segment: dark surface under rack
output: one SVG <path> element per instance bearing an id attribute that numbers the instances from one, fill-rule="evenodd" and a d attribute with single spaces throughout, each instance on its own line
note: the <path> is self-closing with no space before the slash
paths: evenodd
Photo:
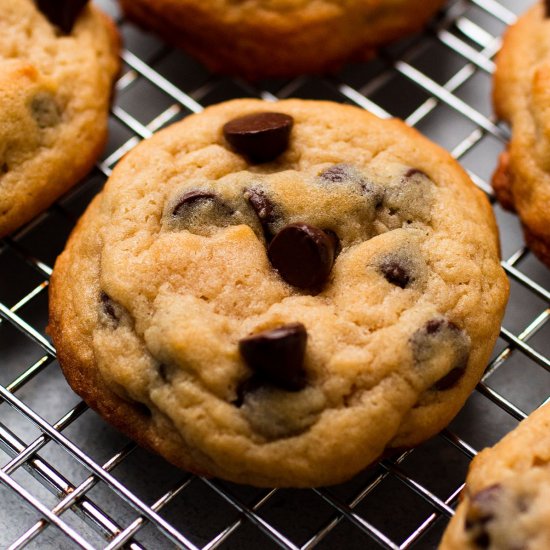
<path id="1" fill-rule="evenodd" d="M 462 411 L 446 430 L 418 448 L 368 469 L 345 485 L 315 490 L 263 490 L 195 477 L 174 468 L 123 438 L 91 411 L 68 389 L 55 358 L 55 351 L 44 331 L 47 323 L 47 288 L 52 266 L 76 220 L 124 153 L 160 128 L 210 104 L 237 97 L 329 99 L 359 105 L 381 116 L 399 116 L 453 153 L 495 203 L 488 182 L 509 130 L 493 118 L 490 100 L 491 76 L 503 29 L 532 2 L 528 0 L 453 0 L 425 32 L 383 50 L 381 58 L 350 66 L 330 78 L 306 77 L 266 82 L 256 88 L 238 79 L 214 76 L 189 57 L 124 21 L 112 0 L 99 2 L 118 20 L 125 40 L 124 63 L 110 122 L 110 137 L 107 149 L 92 174 L 44 214 L 0 244 L 0 548 L 105 548 L 160 549 L 178 546 L 191 549 L 286 548 L 305 549 L 435 548 L 454 508 L 470 460 L 478 450 L 495 442 L 550 396 L 550 274 L 524 246 L 517 219 L 493 204 L 502 234 L 503 265 L 511 281 L 511 299 L 496 348 L 485 375 Z"/>

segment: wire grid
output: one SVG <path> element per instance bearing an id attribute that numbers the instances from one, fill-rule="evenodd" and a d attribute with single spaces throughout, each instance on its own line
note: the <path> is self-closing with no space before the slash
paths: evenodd
<path id="1" fill-rule="evenodd" d="M 0 547 L 5 548 L 173 548 L 285 548 L 292 549 L 331 548 L 435 548 L 457 501 L 469 462 L 478 449 L 494 443 L 550 396 L 549 273 L 524 246 L 518 220 L 495 204 L 488 180 L 509 134 L 492 116 L 489 95 L 494 53 L 498 52 L 501 33 L 531 1 L 518 0 L 454 0 L 424 33 L 384 49 L 379 59 L 349 66 L 332 78 L 303 77 L 265 82 L 258 88 L 239 80 L 214 76 L 190 58 L 123 20 L 112 0 L 104 0 L 99 4 L 117 18 L 126 41 L 123 70 L 117 84 L 117 97 L 110 120 L 111 134 L 105 155 L 90 176 L 46 212 L 0 244 Z M 245 95 L 273 100 L 286 97 L 320 98 L 356 104 L 384 117 L 399 116 L 451 151 L 491 199 L 501 231 L 505 269 L 511 281 L 512 295 L 497 346 L 482 381 L 452 424 L 439 435 L 415 449 L 381 461 L 344 485 L 313 490 L 257 489 L 198 477 L 179 471 L 115 433 L 70 391 L 59 372 L 53 347 L 45 333 L 47 318 L 47 288 L 52 266 L 76 220 L 122 156 L 144 138 L 165 125 L 216 102 Z"/>

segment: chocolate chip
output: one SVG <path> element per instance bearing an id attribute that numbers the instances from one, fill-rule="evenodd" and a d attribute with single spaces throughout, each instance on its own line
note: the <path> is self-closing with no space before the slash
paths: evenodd
<path id="1" fill-rule="evenodd" d="M 191 207 L 197 204 L 196 203 L 204 201 L 214 201 L 218 200 L 217 196 L 211 192 L 200 190 L 192 190 L 182 196 L 172 211 L 172 215 L 176 217 L 182 217 L 186 215 Z"/>
<path id="2" fill-rule="evenodd" d="M 261 112 L 247 115 L 234 119 L 225 124 L 223 128 L 224 137 L 237 153 L 247 157 L 254 163 L 261 163 L 273 160 L 287 149 L 291 130 L 293 123 L 293 118 L 286 114 L 274 112 Z"/>
<path id="3" fill-rule="evenodd" d="M 306 386 L 306 375 L 303 365 L 305 351 L 307 340 L 307 331 L 302 323 L 294 323 L 258 333 L 239 340 L 239 350 L 246 364 L 256 375 L 269 384 L 288 391 L 300 391 Z"/>
<path id="4" fill-rule="evenodd" d="M 487 549 L 490 545 L 490 535 L 486 528 L 487 524 L 495 517 L 495 509 L 502 492 L 502 486 L 499 484 L 494 484 L 478 492 L 471 497 L 469 506 L 466 514 L 465 527 L 470 540 L 480 549 Z"/>
<path id="5" fill-rule="evenodd" d="M 417 364 L 426 366 L 440 358 L 450 357 L 451 369 L 431 386 L 430 390 L 444 391 L 450 389 L 456 385 L 465 373 L 469 358 L 471 343 L 469 336 L 453 322 L 443 317 L 439 317 L 429 321 L 411 337 L 414 358 Z"/>
<path id="6" fill-rule="evenodd" d="M 252 393 L 260 388 L 265 384 L 259 376 L 254 375 L 241 382 L 238 386 L 236 390 L 236 398 L 232 404 L 239 408 L 243 405 L 245 399 L 248 394 Z"/>
<path id="7" fill-rule="evenodd" d="M 270 244 L 268 250 L 268 258 L 281 277 L 289 284 L 302 289 L 314 290 L 321 286 L 327 280 L 333 265 L 335 256 L 335 242 L 327 233 L 317 228 L 304 223 L 295 223 L 286 226 L 278 232 Z"/>
<path id="8" fill-rule="evenodd" d="M 102 290 L 100 294 L 100 299 L 102 306 L 103 312 L 114 321 L 119 321 L 115 311 L 114 304 L 110 297 Z"/>
<path id="9" fill-rule="evenodd" d="M 350 175 L 351 168 L 349 165 L 343 164 L 337 164 L 323 171 L 319 175 L 320 178 L 326 181 L 334 183 L 339 183 L 344 182 L 351 179 L 351 173 Z"/>
<path id="10" fill-rule="evenodd" d="M 369 199 L 375 210 L 379 210 L 383 206 L 384 202 L 385 193 L 384 188 L 371 182 L 365 181 L 361 184 L 362 193 Z"/>
<path id="11" fill-rule="evenodd" d="M 406 266 L 395 257 L 389 257 L 384 259 L 380 265 L 380 270 L 388 282 L 397 286 L 403 289 L 407 287 L 411 279 L 410 273 Z"/>
<path id="12" fill-rule="evenodd" d="M 414 168 L 410 168 L 405 172 L 404 177 L 407 178 L 411 178 L 416 175 L 422 176 L 423 177 L 428 177 L 426 173 L 421 170 Z"/>
<path id="13" fill-rule="evenodd" d="M 334 249 L 334 260 L 339 255 L 342 249 L 341 241 L 340 240 L 336 232 L 333 231 L 329 229 L 324 229 L 323 232 L 332 240 Z"/>
<path id="14" fill-rule="evenodd" d="M 35 0 L 38 8 L 49 20 L 53 24 L 60 28 L 63 33 L 68 34 L 72 31 L 73 26 L 85 5 L 88 3 L 88 0 Z"/>
<path id="15" fill-rule="evenodd" d="M 450 389 L 455 386 L 464 374 L 466 366 L 465 364 L 455 367 L 446 375 L 438 381 L 431 388 L 438 391 L 444 391 Z"/>
<path id="16" fill-rule="evenodd" d="M 544 1 L 545 11 L 545 17 L 550 17 L 550 0 L 546 0 Z"/>
<path id="17" fill-rule="evenodd" d="M 425 326 L 425 329 L 428 334 L 434 334 L 438 332 L 447 325 L 453 329 L 457 328 L 455 324 L 443 318 L 439 318 L 437 319 L 433 319 L 427 322 Z"/>
<path id="18" fill-rule="evenodd" d="M 262 190 L 253 188 L 251 189 L 246 189 L 244 193 L 244 197 L 252 207 L 258 218 L 262 227 L 265 239 L 268 243 L 272 239 L 273 235 L 271 227 L 276 220 L 275 207 Z"/>
<path id="19" fill-rule="evenodd" d="M 31 103 L 30 107 L 32 115 L 36 122 L 39 128 L 53 127 L 59 123 L 61 115 L 59 107 L 52 95 L 46 92 L 43 92 L 36 94 Z"/>

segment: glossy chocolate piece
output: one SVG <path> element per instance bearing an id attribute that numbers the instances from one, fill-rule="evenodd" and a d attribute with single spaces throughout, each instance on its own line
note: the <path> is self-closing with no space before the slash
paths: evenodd
<path id="1" fill-rule="evenodd" d="M 278 232 L 272 241 L 268 249 L 268 257 L 273 266 L 287 283 L 301 289 L 314 291 L 326 282 L 330 274 L 335 258 L 336 246 L 335 239 L 322 230 L 304 223 L 295 223 L 286 226 Z"/>
<path id="2" fill-rule="evenodd" d="M 246 157 L 253 163 L 262 163 L 272 161 L 287 149 L 294 118 L 286 114 L 274 112 L 260 112 L 243 116 L 232 120 L 225 124 L 223 128 L 223 133 L 226 140 L 236 152 Z"/>
<path id="3" fill-rule="evenodd" d="M 289 391 L 298 391 L 306 387 L 306 375 L 303 364 L 307 340 L 307 331 L 302 323 L 293 323 L 269 330 L 264 331 L 239 340 L 239 350 L 246 364 L 254 373 L 254 380 L 249 387 L 243 386 L 240 391 L 241 395 L 237 399 L 242 403 L 243 398 L 242 391 L 250 391 L 250 387 L 258 387 L 260 380 L 270 385 Z"/>

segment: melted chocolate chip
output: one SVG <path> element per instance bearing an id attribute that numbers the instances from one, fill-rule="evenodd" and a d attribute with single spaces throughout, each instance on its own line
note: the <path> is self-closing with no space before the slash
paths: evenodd
<path id="1" fill-rule="evenodd" d="M 48 19 L 54 25 L 60 28 L 63 33 L 67 34 L 71 33 L 73 26 L 85 5 L 88 3 L 88 0 L 35 0 L 38 8 Z"/>
<path id="2" fill-rule="evenodd" d="M 494 484 L 482 490 L 471 497 L 469 507 L 466 514 L 465 527 L 469 537 L 479 549 L 488 549 L 490 545 L 490 535 L 486 528 L 487 524 L 495 517 L 495 505 L 497 504 L 502 492 L 502 487 L 498 484 Z"/>
<path id="3" fill-rule="evenodd" d="M 467 333 L 458 327 L 455 323 L 442 317 L 429 321 L 411 337 L 413 352 L 416 361 L 419 365 L 428 364 L 440 355 L 450 354 L 452 365 L 448 372 L 431 386 L 431 390 L 444 391 L 450 389 L 456 385 L 462 377 L 466 369 L 469 357 L 471 343 Z"/>
<path id="4" fill-rule="evenodd" d="M 182 196 L 173 210 L 172 215 L 176 217 L 182 217 L 188 214 L 189 210 L 198 203 L 204 201 L 219 201 L 218 196 L 211 192 L 200 190 L 192 190 Z"/>
<path id="5" fill-rule="evenodd" d="M 54 98 L 51 94 L 45 92 L 41 92 L 34 97 L 30 105 L 31 113 L 39 128 L 53 127 L 59 123 L 61 115 L 59 107 Z"/>
<path id="6" fill-rule="evenodd" d="M 405 172 L 404 177 L 407 178 L 411 178 L 416 175 L 419 175 L 423 177 L 428 177 L 426 173 L 421 170 L 415 168 L 411 168 Z"/>
<path id="7" fill-rule="evenodd" d="M 268 248 L 268 257 L 273 266 L 287 283 L 301 289 L 315 290 L 325 283 L 329 276 L 334 262 L 336 245 L 333 238 L 322 230 L 304 223 L 295 223 L 286 226 L 277 233 Z"/>
<path id="8" fill-rule="evenodd" d="M 380 265 L 380 270 L 388 282 L 397 286 L 403 289 L 406 288 L 411 280 L 411 276 L 406 266 L 396 258 L 392 257 L 384 259 Z"/>
<path id="9" fill-rule="evenodd" d="M 544 1 L 545 11 L 545 17 L 550 17 L 550 0 L 546 0 Z"/>
<path id="10" fill-rule="evenodd" d="M 453 368 L 448 374 L 443 377 L 432 386 L 432 389 L 439 391 L 444 391 L 453 388 L 463 376 L 465 371 L 466 366 L 465 364 Z"/>
<path id="11" fill-rule="evenodd" d="M 264 236 L 268 243 L 273 237 L 271 226 L 276 219 L 275 211 L 275 207 L 262 190 L 253 188 L 245 190 L 244 196 L 255 212 L 259 220 L 263 230 Z"/>
<path id="12" fill-rule="evenodd" d="M 258 378 L 269 384 L 288 391 L 300 391 L 306 386 L 306 375 L 303 364 L 307 340 L 307 331 L 302 323 L 294 323 L 258 333 L 239 340 L 239 350 L 246 364 L 257 377 L 250 382 L 258 385 Z M 240 391 L 250 391 L 250 387 Z"/>
<path id="13" fill-rule="evenodd" d="M 254 163 L 260 163 L 272 161 L 287 149 L 291 130 L 293 125 L 293 118 L 287 114 L 272 112 L 259 112 L 234 119 L 225 124 L 223 128 L 223 133 L 226 140 L 236 152 L 246 157 Z"/>
<path id="14" fill-rule="evenodd" d="M 350 179 L 350 167 L 345 164 L 336 164 L 320 173 L 319 176 L 323 180 L 334 183 L 340 183 L 346 181 Z"/>
<path id="15" fill-rule="evenodd" d="M 447 320 L 442 318 L 434 319 L 427 322 L 425 326 L 425 331 L 426 329 L 427 334 L 435 334 L 440 331 L 443 327 L 448 326 L 453 330 L 459 328 L 455 324 Z"/>
<path id="16" fill-rule="evenodd" d="M 236 391 L 236 398 L 232 404 L 239 408 L 243 405 L 245 399 L 248 394 L 252 393 L 260 388 L 265 384 L 258 375 L 253 375 L 252 377 L 248 378 L 239 384 Z"/>
<path id="17" fill-rule="evenodd" d="M 103 312 L 114 321 L 118 321 L 118 319 L 114 308 L 114 304 L 110 297 L 102 290 L 100 294 L 100 299 L 102 306 Z"/>

